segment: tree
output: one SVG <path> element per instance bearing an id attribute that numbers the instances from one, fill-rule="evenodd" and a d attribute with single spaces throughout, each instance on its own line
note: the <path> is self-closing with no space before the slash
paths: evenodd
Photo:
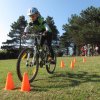
<path id="1" fill-rule="evenodd" d="M 53 17 L 48 16 L 46 19 L 46 21 L 50 27 L 52 31 L 53 35 L 53 40 L 58 40 L 58 36 L 59 32 L 57 29 L 57 27 L 56 27 L 54 22 Z"/>
<path id="2" fill-rule="evenodd" d="M 84 34 L 86 35 L 84 35 L 86 40 L 90 40 L 85 42 L 87 43 L 90 42 L 90 43 L 95 44 L 99 43 L 100 45 L 100 8 L 96 8 L 92 6 L 90 7 L 89 7 L 85 10 L 80 13 L 82 14 L 80 14 L 83 20 L 84 28 L 83 26 L 84 30 Z"/>
<path id="3" fill-rule="evenodd" d="M 27 21 L 26 21 L 24 16 L 20 16 L 16 22 L 12 23 L 11 28 L 11 29 L 8 35 L 11 39 L 6 41 L 7 42 L 3 42 L 4 45 L 0 48 L 10 50 L 18 48 L 21 49 L 21 45 L 22 41 L 21 40 L 21 36 L 23 32 L 26 25 L 27 25 Z"/>
<path id="4" fill-rule="evenodd" d="M 63 32 L 62 39 L 63 40 L 64 40 L 72 42 L 77 45 L 78 49 L 80 49 L 80 45 L 81 46 L 85 44 L 95 44 L 99 43 L 100 45 L 100 8 L 96 8 L 92 6 L 90 7 L 89 7 L 85 10 L 81 10 L 83 11 L 79 14 L 81 15 L 75 15 L 77 14 L 72 15 L 70 19 L 68 20 L 68 24 L 63 25 L 63 29 L 65 32 L 64 34 Z M 63 43 L 66 41 L 62 41 Z M 68 37 L 68 38 L 65 37 L 69 36 Z"/>

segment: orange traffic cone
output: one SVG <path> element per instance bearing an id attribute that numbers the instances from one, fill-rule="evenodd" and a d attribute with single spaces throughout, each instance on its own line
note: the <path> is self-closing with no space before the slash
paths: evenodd
<path id="1" fill-rule="evenodd" d="M 26 73 L 24 73 L 22 84 L 21 89 L 21 91 L 30 91 L 30 85 L 28 77 L 28 74 Z"/>
<path id="2" fill-rule="evenodd" d="M 84 56 L 83 60 L 83 63 L 86 62 L 86 58 Z"/>
<path id="3" fill-rule="evenodd" d="M 12 73 L 10 71 L 7 75 L 6 83 L 5 88 L 5 90 L 10 90 L 14 89 L 14 84 L 12 76 Z"/>
<path id="4" fill-rule="evenodd" d="M 74 58 L 73 62 L 76 63 L 76 58 Z"/>
<path id="5" fill-rule="evenodd" d="M 72 60 L 70 66 L 72 70 L 74 67 L 74 62 Z"/>
<path id="6" fill-rule="evenodd" d="M 64 68 L 65 66 L 63 59 L 61 62 L 61 68 Z"/>

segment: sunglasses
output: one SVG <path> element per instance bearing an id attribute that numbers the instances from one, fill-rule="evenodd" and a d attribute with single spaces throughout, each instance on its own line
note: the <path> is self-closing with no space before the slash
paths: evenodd
<path id="1" fill-rule="evenodd" d="M 36 16 L 36 14 L 32 15 L 30 15 L 31 18 L 35 18 Z"/>

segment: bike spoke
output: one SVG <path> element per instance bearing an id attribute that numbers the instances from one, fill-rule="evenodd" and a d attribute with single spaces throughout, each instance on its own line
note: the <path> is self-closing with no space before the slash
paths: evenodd
<path id="1" fill-rule="evenodd" d="M 33 51 L 31 49 L 25 49 L 24 51 L 23 50 L 19 57 L 19 56 L 18 65 L 17 65 L 17 73 L 18 73 L 18 76 L 20 80 L 22 81 L 23 74 L 26 72 L 28 73 L 29 81 L 32 82 L 36 76 L 38 70 L 38 66 L 40 66 L 38 65 L 38 62 L 36 62 L 36 59 L 34 58 L 34 54 Z M 35 60 L 35 61 L 34 60 Z M 34 63 L 35 62 L 35 63 Z"/>

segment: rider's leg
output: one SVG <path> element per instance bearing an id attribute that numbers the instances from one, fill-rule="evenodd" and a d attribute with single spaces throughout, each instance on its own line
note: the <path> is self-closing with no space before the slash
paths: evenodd
<path id="1" fill-rule="evenodd" d="M 40 46 L 42 47 L 46 39 L 46 37 L 44 36 L 42 36 L 40 42 Z"/>
<path id="2" fill-rule="evenodd" d="M 48 32 L 46 37 L 47 43 L 49 50 L 49 51 L 51 54 L 52 59 L 54 59 L 54 52 L 51 45 L 52 41 L 52 33 L 50 32 Z"/>
<path id="3" fill-rule="evenodd" d="M 46 39 L 47 43 L 47 44 L 50 54 L 51 52 L 51 56 L 52 58 L 50 59 L 54 60 L 54 52 L 51 45 L 52 39 L 52 34 L 53 33 L 49 32 L 44 36 L 42 36 L 40 43 L 41 48 L 42 47 Z"/>

